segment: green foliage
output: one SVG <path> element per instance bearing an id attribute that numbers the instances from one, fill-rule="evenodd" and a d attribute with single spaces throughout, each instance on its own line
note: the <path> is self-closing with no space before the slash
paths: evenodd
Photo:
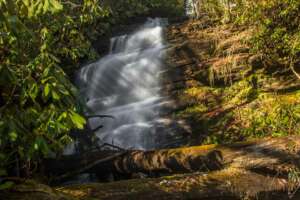
<path id="1" fill-rule="evenodd" d="M 146 3 L 150 10 L 155 10 L 155 9 L 161 14 L 163 14 L 173 16 L 181 16 L 185 14 L 184 11 L 184 0 L 150 0 Z"/>
<path id="2" fill-rule="evenodd" d="M 3 181 L 5 182 L 0 182 L 0 191 L 3 190 L 5 190 L 11 188 L 14 184 L 13 182 L 9 181 Z M 4 169 L 0 169 L 0 177 L 2 176 L 6 176 L 7 174 L 7 173 Z"/>
<path id="3" fill-rule="evenodd" d="M 156 14 L 164 16 L 170 16 L 175 15 L 177 16 L 184 15 L 184 0 L 121 0 L 123 1 L 117 0 L 112 0 L 108 1 L 104 1 L 106 2 L 105 4 L 109 6 L 111 11 L 111 15 L 114 17 L 109 20 L 113 23 L 115 23 L 121 20 L 127 19 L 130 17 L 136 16 L 136 15 L 149 13 L 153 12 Z"/>
<path id="4" fill-rule="evenodd" d="M 281 94 L 269 93 L 264 92 L 262 87 L 268 85 L 269 77 L 264 74 L 258 72 L 243 79 L 225 87 L 217 88 L 204 86 L 200 86 L 187 89 L 182 92 L 179 97 L 179 105 L 187 105 L 176 112 L 175 117 L 185 118 L 191 122 L 196 137 L 200 137 L 202 144 L 213 144 L 228 143 L 255 138 L 270 136 L 274 137 L 300 134 L 300 103 L 299 99 L 300 95 L 299 91 Z"/>
<path id="5" fill-rule="evenodd" d="M 225 4 L 222 2 L 218 0 L 205 0 L 200 3 L 202 3 L 201 8 L 204 12 L 206 12 L 211 15 L 217 17 L 223 17 L 221 16 L 225 13 L 223 13 L 225 10 Z"/>
<path id="6" fill-rule="evenodd" d="M 80 15 L 71 16 L 73 11 L 70 6 L 64 5 L 56 0 L 38 0 L 10 1 L 2 0 L 0 4 L 0 33 L 0 50 L 1 54 L 0 61 L 0 109 L 1 113 L 0 128 L 1 168 L 12 168 L 17 161 L 21 169 L 28 172 L 32 162 L 37 162 L 41 157 L 46 156 L 51 152 L 61 151 L 64 145 L 71 140 L 67 133 L 74 128 L 83 128 L 86 120 L 76 113 L 76 106 L 75 101 L 76 91 L 62 67 L 62 60 L 67 59 L 71 65 L 79 62 L 80 58 L 87 55 L 90 51 L 90 43 L 84 38 L 83 27 L 92 23 L 94 18 L 105 13 L 100 13 L 96 10 L 92 13 L 85 11 L 88 7 L 92 9 L 95 5 L 85 5 L 92 1 L 87 1 L 81 6 L 82 11 Z"/>
<path id="7" fill-rule="evenodd" d="M 10 188 L 14 186 L 14 183 L 11 181 L 7 181 L 1 184 L 0 185 L 0 191 L 3 190 L 9 189 Z"/>
<path id="8" fill-rule="evenodd" d="M 201 9 L 210 15 L 213 16 L 223 22 L 233 22 L 239 25 L 255 26 L 257 30 L 252 41 L 253 50 L 262 53 L 267 58 L 273 62 L 277 62 L 281 66 L 291 67 L 298 66 L 300 62 L 299 58 L 300 52 L 300 30 L 299 26 L 300 20 L 299 16 L 300 8 L 300 1 L 296 0 L 256 0 L 252 1 L 240 0 L 228 0 L 224 1 L 218 0 L 198 0 L 202 2 L 200 10 Z"/>
<path id="9" fill-rule="evenodd" d="M 248 109 L 243 111 L 243 116 L 248 116 L 249 120 L 250 119 L 244 129 L 242 129 L 242 134 L 248 137 L 261 137 L 271 135 L 275 137 L 280 136 L 284 136 L 292 134 L 299 134 L 300 114 L 300 107 L 297 103 L 292 103 L 287 99 L 283 99 L 276 96 L 272 97 L 268 96 L 261 96 L 260 99 L 262 105 L 259 110 L 252 110 Z"/>
<path id="10" fill-rule="evenodd" d="M 272 0 L 267 4 L 259 6 L 259 11 L 260 15 L 256 18 L 259 22 L 258 27 L 259 31 L 255 38 L 255 43 L 258 50 L 262 52 L 268 57 L 272 60 L 275 60 L 281 64 L 288 66 L 291 62 L 295 63 L 299 62 L 300 44 L 300 30 L 299 26 L 300 20 L 299 16 L 300 8 L 300 2 L 293 0 Z"/>

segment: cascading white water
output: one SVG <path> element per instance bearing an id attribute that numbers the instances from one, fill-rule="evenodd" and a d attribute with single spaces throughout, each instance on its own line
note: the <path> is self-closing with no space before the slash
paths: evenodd
<path id="1" fill-rule="evenodd" d="M 196 12 L 196 7 L 195 0 L 185 0 L 185 12 L 188 17 L 195 17 L 196 15 L 195 10 Z"/>
<path id="2" fill-rule="evenodd" d="M 162 69 L 162 62 L 165 46 L 163 36 L 163 29 L 167 21 L 157 18 L 155 19 L 149 19 L 141 28 L 131 35 L 125 35 L 112 38 L 110 46 L 110 53 L 97 62 L 84 67 L 80 72 L 78 82 L 81 92 L 81 96 L 85 98 L 89 114 L 101 114 L 112 115 L 116 119 L 106 119 L 100 122 L 93 120 L 89 121 L 91 127 L 97 127 L 100 123 L 105 126 L 98 131 L 97 135 L 103 142 L 112 143 L 124 148 L 147 149 L 151 149 L 156 148 L 161 136 L 158 130 L 163 126 L 164 120 L 159 118 L 160 107 L 167 102 L 159 95 L 160 85 L 158 74 Z"/>

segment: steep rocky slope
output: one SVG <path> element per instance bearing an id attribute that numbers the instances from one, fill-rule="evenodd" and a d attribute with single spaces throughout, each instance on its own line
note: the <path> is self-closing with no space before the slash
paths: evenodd
<path id="1" fill-rule="evenodd" d="M 170 26 L 166 34 L 169 43 L 168 58 L 166 62 L 167 70 L 162 73 L 164 84 L 164 93 L 170 96 L 173 102 L 172 112 L 168 115 L 183 121 L 190 127 L 191 139 L 191 144 L 212 143 L 220 143 L 245 140 L 252 137 L 275 136 L 281 136 L 299 133 L 300 119 L 300 99 L 300 81 L 291 73 L 287 70 L 276 71 L 271 69 L 274 64 L 264 60 L 263 56 L 251 52 L 251 38 L 255 29 L 251 27 L 238 27 L 231 24 L 222 25 L 205 18 L 199 20 L 186 22 Z"/>

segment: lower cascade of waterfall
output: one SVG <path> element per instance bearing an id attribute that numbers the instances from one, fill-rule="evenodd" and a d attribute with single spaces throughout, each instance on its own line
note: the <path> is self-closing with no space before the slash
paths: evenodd
<path id="1" fill-rule="evenodd" d="M 150 19 L 135 32 L 129 35 L 124 35 L 112 38 L 110 46 L 110 53 L 98 61 L 82 68 L 78 75 L 78 83 L 81 97 L 85 99 L 87 110 L 87 115 L 113 115 L 114 119 L 106 118 L 99 121 L 99 119 L 92 119 L 88 121 L 90 127 L 93 128 L 103 125 L 103 128 L 99 129 L 96 134 L 100 141 L 118 146 L 127 149 L 140 149 L 147 150 L 163 147 L 162 142 L 173 137 L 172 131 L 165 128 L 165 124 L 170 122 L 166 119 L 160 118 L 161 107 L 169 102 L 160 95 L 161 83 L 160 84 L 159 74 L 163 69 L 162 61 L 164 59 L 166 46 L 163 35 L 164 28 L 167 24 L 167 19 L 154 18 L 156 19 Z"/>

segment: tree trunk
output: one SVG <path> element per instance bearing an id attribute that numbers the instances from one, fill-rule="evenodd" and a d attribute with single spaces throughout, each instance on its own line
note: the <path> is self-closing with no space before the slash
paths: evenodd
<path id="1" fill-rule="evenodd" d="M 228 167 L 237 167 L 250 169 L 254 170 L 263 169 L 276 174 L 280 170 L 286 170 L 298 167 L 300 160 L 297 152 L 300 151 L 300 136 L 290 136 L 292 137 L 273 138 L 269 138 L 244 142 L 228 145 L 210 145 L 161 150 L 147 151 L 125 151 L 120 153 L 119 151 L 111 151 L 97 152 L 90 154 L 80 156 L 72 156 L 64 157 L 57 161 L 47 161 L 48 170 L 58 172 L 64 169 L 68 171 L 72 171 L 72 169 L 79 169 L 91 165 L 86 171 L 95 172 L 114 172 L 127 174 L 140 172 L 149 173 L 155 172 L 160 173 L 167 173 L 171 174 L 175 173 L 204 172 L 215 170 L 219 170 Z M 90 163 L 96 163 L 93 165 Z M 106 158 L 111 157 L 111 159 Z"/>
<path id="2" fill-rule="evenodd" d="M 68 195 L 79 198 L 83 200 L 94 199 L 116 200 L 135 199 L 144 199 L 142 200 L 155 199 L 165 200 L 176 199 L 180 200 L 189 199 L 206 200 L 210 199 L 215 200 L 254 199 L 273 200 L 296 199 L 300 197 L 298 193 L 292 194 L 293 189 L 289 194 L 289 184 L 286 179 L 279 177 L 273 177 L 267 176 L 247 170 L 233 167 L 207 173 L 198 173 L 179 175 L 168 177 L 149 179 L 140 179 L 116 182 L 105 184 L 93 184 L 77 186 L 71 186 L 58 189 L 60 191 Z"/>

